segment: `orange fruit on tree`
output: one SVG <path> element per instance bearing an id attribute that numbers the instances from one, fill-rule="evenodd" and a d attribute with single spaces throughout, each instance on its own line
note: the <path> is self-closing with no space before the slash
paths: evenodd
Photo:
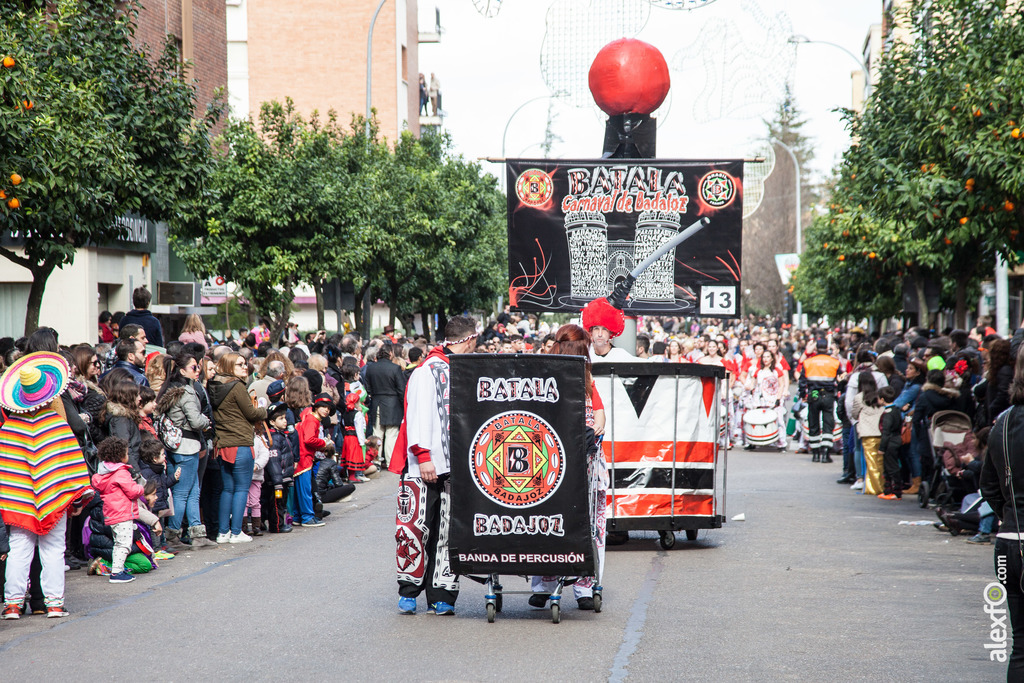
<path id="1" fill-rule="evenodd" d="M 0 190 L 0 200 L 6 199 L 7 197 L 6 192 L 2 190 Z"/>
<path id="2" fill-rule="evenodd" d="M 34 103 L 30 101 L 26 100 L 23 100 L 23 105 L 26 110 L 30 110 L 34 108 Z"/>
<path id="3" fill-rule="evenodd" d="M 1015 207 L 1014 203 L 1008 200 L 1004 203 L 1004 210 L 1011 212 L 1015 209 Z"/>
<path id="4" fill-rule="evenodd" d="M 1015 138 L 1015 139 L 1020 137 L 1021 133 L 1020 129 L 1018 128 L 1014 128 L 1011 132 L 1011 137 Z"/>
<path id="5" fill-rule="evenodd" d="M 18 173 L 14 173 L 10 176 L 10 180 L 13 185 L 18 185 L 22 182 L 22 178 Z"/>
<path id="6" fill-rule="evenodd" d="M 13 197 L 7 201 L 7 205 L 12 209 L 18 209 L 20 206 L 20 202 L 17 197 Z"/>
<path id="7" fill-rule="evenodd" d="M 952 240 L 951 239 L 947 237 L 948 238 L 944 238 L 944 242 L 946 245 L 950 245 L 952 244 Z"/>
<path id="8" fill-rule="evenodd" d="M 842 234 L 844 237 L 848 237 L 849 235 L 849 230 L 844 230 Z"/>
<path id="9" fill-rule="evenodd" d="M 982 112 L 980 108 L 976 108 L 974 112 L 974 116 L 976 117 L 980 117 L 982 114 Z"/>
<path id="10" fill-rule="evenodd" d="M 3 58 L 3 66 L 7 68 L 11 68 L 15 66 L 15 59 L 11 56 L 8 55 Z"/>
<path id="11" fill-rule="evenodd" d="M 928 168 L 926 164 L 922 164 L 921 168 L 921 172 L 927 172 Z"/>
<path id="12" fill-rule="evenodd" d="M 868 254 L 868 258 L 870 259 L 874 259 L 876 258 L 876 254 L 875 252 L 871 252 Z"/>
<path id="13" fill-rule="evenodd" d="M 968 217 L 961 217 L 958 222 L 962 225 L 966 225 L 969 221 Z"/>
<path id="14" fill-rule="evenodd" d="M 837 260 L 841 261 L 845 261 L 845 255 L 839 255 L 837 258 Z"/>

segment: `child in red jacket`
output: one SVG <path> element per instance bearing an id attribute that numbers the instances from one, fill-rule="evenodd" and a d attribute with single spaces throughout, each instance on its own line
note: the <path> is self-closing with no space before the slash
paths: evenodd
<path id="1" fill-rule="evenodd" d="M 314 462 L 334 453 L 334 443 L 325 439 L 321 420 L 335 413 L 335 406 L 330 394 L 322 393 L 316 396 L 312 406 L 303 409 L 296 428 L 299 444 L 299 458 L 295 470 L 295 491 L 297 504 L 300 512 L 302 526 L 316 527 L 325 525 L 319 518 L 315 517 L 313 506 L 312 473 Z"/>
<path id="2" fill-rule="evenodd" d="M 134 482 L 128 462 L 128 444 L 125 440 L 115 437 L 110 437 L 99 443 L 98 454 L 101 461 L 97 473 L 92 477 L 93 486 L 101 496 L 105 523 L 112 527 L 114 542 L 110 583 L 125 583 L 133 581 L 135 577 L 125 570 L 125 561 L 130 551 L 135 525 L 134 519 L 140 515 L 138 502 L 145 494 L 143 486 Z"/>

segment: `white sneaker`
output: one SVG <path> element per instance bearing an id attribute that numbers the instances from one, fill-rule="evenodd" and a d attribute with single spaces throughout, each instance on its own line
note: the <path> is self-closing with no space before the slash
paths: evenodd
<path id="1" fill-rule="evenodd" d="M 218 544 L 224 544 L 230 542 L 230 534 L 226 533 L 220 533 L 214 541 Z"/>
<path id="2" fill-rule="evenodd" d="M 858 479 L 850 488 L 852 490 L 863 490 L 864 486 L 864 482 L 862 479 Z"/>
<path id="3" fill-rule="evenodd" d="M 233 544 L 240 543 L 246 543 L 252 541 L 252 537 L 248 535 L 243 532 L 239 532 L 238 534 L 231 534 L 228 542 Z"/>

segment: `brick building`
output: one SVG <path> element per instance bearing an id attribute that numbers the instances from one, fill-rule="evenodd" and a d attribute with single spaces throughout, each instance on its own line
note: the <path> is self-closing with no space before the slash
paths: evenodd
<path id="1" fill-rule="evenodd" d="M 189 283 L 195 280 L 168 246 L 166 225 L 138 216 L 125 216 L 121 220 L 127 227 L 125 238 L 112 243 L 78 250 L 73 264 L 55 271 L 48 281 L 40 313 L 40 324 L 56 327 L 63 342 L 96 342 L 98 316 L 101 311 L 126 311 L 132 309 L 131 292 L 136 286 L 147 285 L 154 293 L 153 312 L 162 317 L 165 334 L 176 336 L 176 326 L 188 312 L 214 312 L 185 304 L 158 304 L 159 284 L 168 281 Z M 192 74 L 198 85 L 197 114 L 201 115 L 213 98 L 215 90 L 227 86 L 226 0 L 144 0 L 138 19 L 136 38 L 155 59 L 161 53 L 166 35 L 173 35 L 183 57 L 192 62 Z M 31 272 L 5 259 L 0 259 L 0 336 L 22 336 L 31 278 Z M 191 303 L 199 303 L 197 294 Z"/>
<path id="2" fill-rule="evenodd" d="M 367 34 L 377 3 L 371 0 L 227 0 L 229 90 L 232 115 L 240 117 L 258 112 L 262 102 L 292 98 L 299 112 L 307 116 L 315 109 L 323 116 L 332 108 L 338 113 L 341 124 L 347 127 L 352 113 L 364 114 L 366 105 L 366 64 Z M 418 136 L 418 49 L 417 0 L 384 0 L 374 27 L 372 50 L 372 106 L 376 109 L 382 135 L 392 141 L 406 128 Z"/>
<path id="3" fill-rule="evenodd" d="M 144 4 L 139 14 L 136 38 L 138 42 L 147 46 L 153 57 L 157 56 L 162 48 L 166 36 L 173 36 L 183 59 L 192 63 L 192 75 L 197 81 L 199 114 L 213 101 L 215 91 L 219 88 L 226 88 L 228 82 L 226 5 L 224 0 L 144 0 Z"/>

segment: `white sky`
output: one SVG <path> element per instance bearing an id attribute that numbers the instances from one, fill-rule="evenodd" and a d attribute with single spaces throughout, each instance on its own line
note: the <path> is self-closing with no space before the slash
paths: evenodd
<path id="1" fill-rule="evenodd" d="M 704 55 L 716 63 L 737 55 L 712 24 L 730 22 L 741 30 L 742 44 L 755 50 L 786 41 L 777 28 L 771 37 L 756 38 L 759 28 L 750 11 L 753 5 L 779 26 L 792 25 L 792 33 L 836 43 L 860 56 L 870 25 L 881 21 L 882 0 L 719 0 L 692 12 L 651 8 L 648 23 L 637 36 L 661 49 L 672 70 L 671 104 L 659 111 L 658 156 L 664 158 L 733 158 L 753 155 L 765 128 L 760 117 L 769 117 L 780 96 L 754 95 L 755 109 L 747 109 L 748 117 L 724 116 L 701 124 L 694 114 L 694 95 L 702 89 L 705 70 L 699 57 L 673 64 L 677 52 L 705 41 Z M 457 150 L 467 157 L 502 156 L 502 133 L 512 111 L 531 98 L 551 94 L 541 77 L 540 60 L 547 10 L 553 1 L 504 0 L 496 18 L 486 18 L 477 12 L 472 0 L 419 0 L 420 29 L 433 26 L 435 5 L 440 9 L 443 33 L 441 43 L 419 45 L 420 72 L 436 72 L 441 82 L 446 129 L 452 134 Z M 850 142 L 835 107 L 851 106 L 851 72 L 860 69 L 854 59 L 833 46 L 800 45 L 789 78 L 798 105 L 808 122 L 804 129 L 816 145 L 815 177 L 825 176 Z M 564 140 L 553 147 L 552 157 L 596 158 L 600 156 L 605 122 L 592 111 L 557 103 L 554 131 Z M 538 100 L 515 115 L 508 130 L 506 156 L 540 157 L 549 100 Z M 753 55 L 736 63 L 726 76 L 734 84 L 723 92 L 741 95 L 761 87 L 777 93 L 777 85 L 762 76 L 786 60 L 770 60 Z M 574 3 L 579 22 L 587 22 L 589 0 L 556 0 Z M 734 82 L 744 69 L 755 78 L 742 87 Z M 500 177 L 502 165 L 484 163 L 485 169 Z M 592 0 L 621 3 L 626 0 Z"/>

